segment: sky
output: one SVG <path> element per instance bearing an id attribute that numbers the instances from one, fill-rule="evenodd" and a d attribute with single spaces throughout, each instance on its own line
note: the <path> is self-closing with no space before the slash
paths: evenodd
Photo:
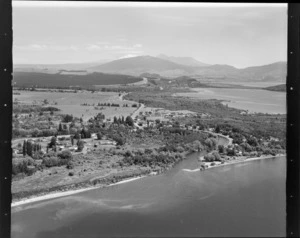
<path id="1" fill-rule="evenodd" d="M 272 63 L 287 60 L 287 4 L 253 4 L 179 3 L 153 3 L 99 2 L 39 2 L 13 1 L 13 60 L 15 64 L 52 64 L 97 62 L 144 55 L 156 56 L 160 54 L 181 57 L 189 56 L 207 64 L 226 64 L 241 68 Z"/>

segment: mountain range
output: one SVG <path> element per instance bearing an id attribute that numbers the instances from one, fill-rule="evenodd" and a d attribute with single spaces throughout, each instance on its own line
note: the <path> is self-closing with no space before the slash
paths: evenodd
<path id="1" fill-rule="evenodd" d="M 181 57 L 167 56 L 163 54 L 161 54 L 156 57 L 159 58 L 170 61 L 174 63 L 187 66 L 196 67 L 209 66 L 209 64 L 204 63 L 197 60 L 191 57 Z"/>
<path id="2" fill-rule="evenodd" d="M 266 65 L 249 67 L 240 69 L 230 65 L 212 64 L 212 65 L 201 62 L 191 57 L 175 57 L 161 54 L 156 57 L 152 56 L 138 56 L 129 58 L 125 58 L 111 61 L 106 60 L 97 62 L 78 64 L 67 64 L 45 65 L 14 65 L 14 72 L 31 72 L 52 73 L 56 73 L 63 70 L 84 70 L 87 74 L 96 72 L 114 74 L 128 75 L 137 77 L 145 77 L 145 75 L 155 75 L 155 78 L 175 78 L 183 76 L 188 76 L 203 81 L 208 80 L 214 80 L 218 82 L 237 82 L 241 81 L 245 82 L 249 81 L 258 82 L 268 82 L 285 83 L 286 78 L 287 66 L 286 62 L 278 62 Z"/>
<path id="3" fill-rule="evenodd" d="M 116 60 L 96 66 L 89 67 L 87 70 L 93 72 L 114 73 L 138 76 L 144 73 L 157 74 L 163 77 L 173 78 L 183 76 L 191 76 L 200 79 L 208 79 L 212 78 L 217 79 L 224 79 L 248 81 L 269 81 L 284 82 L 286 78 L 286 62 L 278 62 L 267 65 L 250 67 L 239 69 L 229 65 L 222 65 L 218 64 L 210 65 L 200 62 L 190 57 L 170 57 L 162 55 L 158 57 L 148 56 L 140 56 Z"/>

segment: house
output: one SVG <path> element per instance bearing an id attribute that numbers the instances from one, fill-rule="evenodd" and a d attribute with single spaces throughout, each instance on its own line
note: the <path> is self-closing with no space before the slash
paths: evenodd
<path id="1" fill-rule="evenodd" d="M 92 139 L 97 139 L 98 138 L 96 133 L 92 133 L 91 136 Z"/>
<path id="2" fill-rule="evenodd" d="M 69 130 L 70 128 L 70 126 L 71 122 L 65 123 L 66 122 L 61 122 L 62 129 L 65 130 Z"/>
<path id="3" fill-rule="evenodd" d="M 79 148 L 76 146 L 72 146 L 68 148 L 70 151 L 75 151 Z"/>
<path id="4" fill-rule="evenodd" d="M 65 147 L 66 146 L 58 146 L 59 151 L 62 151 Z"/>
<path id="5" fill-rule="evenodd" d="M 100 140 L 100 144 L 103 145 L 116 145 L 117 143 L 115 141 L 109 140 Z"/>
<path id="6" fill-rule="evenodd" d="M 271 136 L 270 137 L 269 141 L 274 141 L 278 142 L 279 140 L 279 139 Z"/>

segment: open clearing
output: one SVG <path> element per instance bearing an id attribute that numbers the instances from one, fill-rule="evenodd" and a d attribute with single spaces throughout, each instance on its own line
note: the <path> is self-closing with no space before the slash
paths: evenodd
<path id="1" fill-rule="evenodd" d="M 133 101 L 122 100 L 118 93 L 114 92 L 98 92 L 78 91 L 77 93 L 71 92 L 54 92 L 32 91 L 13 91 L 21 94 L 19 95 L 14 94 L 13 99 L 26 104 L 33 104 L 42 105 L 44 100 L 47 99 L 49 103 L 48 105 L 56 107 L 60 109 L 60 113 L 65 114 L 71 114 L 74 116 L 83 118 L 83 120 L 87 120 L 101 112 L 105 115 L 106 119 L 111 118 L 111 119 L 115 116 L 123 116 L 125 117 L 129 115 L 137 109 L 132 107 Z M 98 103 L 113 103 L 121 105 L 118 107 L 98 106 Z M 128 107 L 123 107 L 124 104 L 128 104 Z M 82 104 L 86 104 L 89 106 L 82 106 Z"/>

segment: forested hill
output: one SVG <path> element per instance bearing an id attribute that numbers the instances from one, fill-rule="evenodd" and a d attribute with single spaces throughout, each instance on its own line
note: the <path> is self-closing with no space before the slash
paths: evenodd
<path id="1" fill-rule="evenodd" d="M 273 86 L 264 88 L 264 89 L 272 91 L 286 92 L 286 84 L 281 84 L 279 85 Z"/>
<path id="2" fill-rule="evenodd" d="M 17 87 L 23 87 L 67 87 L 82 86 L 105 85 L 126 84 L 135 83 L 143 80 L 139 77 L 124 75 L 113 74 L 95 73 L 83 75 L 69 74 L 59 74 L 61 73 L 53 74 L 33 72 L 15 72 L 13 75 L 13 81 Z"/>

